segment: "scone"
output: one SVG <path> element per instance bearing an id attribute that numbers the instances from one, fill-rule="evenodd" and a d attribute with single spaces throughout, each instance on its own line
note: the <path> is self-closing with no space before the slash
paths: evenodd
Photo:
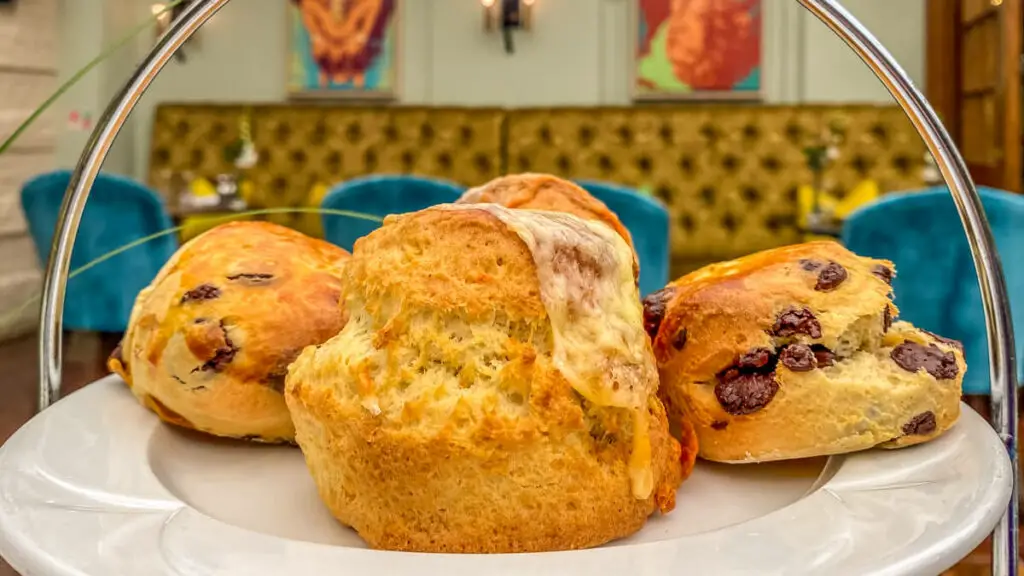
<path id="1" fill-rule="evenodd" d="M 622 237 L 632 249 L 632 238 L 619 219 L 607 206 L 584 189 L 574 183 L 551 175 L 543 174 L 524 173 L 499 177 L 490 181 L 483 185 L 467 190 L 456 203 L 495 203 L 511 208 L 556 211 L 575 215 L 584 219 L 602 222 L 611 228 Z"/>
<path id="2" fill-rule="evenodd" d="M 680 446 L 670 435 L 664 409 L 656 394 L 658 383 L 655 361 L 643 327 L 642 310 L 632 275 L 633 256 L 624 241 L 607 227 L 561 213 L 505 209 L 495 204 L 452 205 L 387 218 L 381 228 L 359 241 L 344 271 L 344 301 L 351 318 L 341 333 L 320 346 L 307 348 L 289 369 L 285 395 L 296 426 L 296 438 L 324 502 L 337 519 L 356 530 L 372 547 L 407 551 L 483 553 L 559 550 L 594 546 L 636 532 L 655 510 L 670 511 L 682 473 Z"/>
<path id="3" fill-rule="evenodd" d="M 891 301 L 892 262 L 856 256 L 835 242 L 816 242 L 770 250 L 697 270 L 645 299 L 645 320 L 659 363 L 662 396 L 672 418 L 686 414 L 696 429 L 701 457 L 719 462 L 758 462 L 843 453 L 875 447 L 900 447 L 927 441 L 949 429 L 959 417 L 961 386 L 966 366 L 960 344 L 918 329 L 905 322 L 892 323 L 898 312 Z"/>
<path id="4" fill-rule="evenodd" d="M 349 253 L 328 243 L 311 238 L 284 227 L 260 222 L 235 222 L 217 227 L 184 244 L 137 298 L 122 342 L 108 361 L 109 368 L 124 379 L 141 402 L 167 422 L 219 436 L 274 442 L 292 442 L 295 432 L 282 394 L 287 367 L 305 346 L 321 343 L 340 331 L 346 319 L 339 302 L 341 293 L 340 269 Z"/>

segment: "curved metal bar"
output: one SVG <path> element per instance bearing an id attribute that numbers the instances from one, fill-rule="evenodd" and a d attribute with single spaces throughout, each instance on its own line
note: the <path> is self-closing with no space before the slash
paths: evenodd
<path id="1" fill-rule="evenodd" d="M 999 576 L 1017 575 L 1018 533 L 1018 502 L 1019 474 L 1017 448 L 1017 379 L 1014 336 L 1006 285 L 1001 264 L 981 202 L 965 163 L 934 111 L 903 70 L 878 40 L 835 0 L 797 0 L 838 35 L 872 70 L 902 107 L 924 140 L 935 159 L 951 192 L 965 230 L 978 276 L 984 308 L 989 349 L 992 409 L 996 428 L 1004 443 L 1011 462 L 1014 477 L 1011 501 L 993 536 L 992 574 Z"/>
<path id="2" fill-rule="evenodd" d="M 1013 466 L 1014 474 L 1013 499 L 994 537 L 993 575 L 1009 576 L 1017 574 L 1017 390 L 1014 340 L 1005 283 L 1000 263 L 981 203 L 963 160 L 932 109 L 892 57 L 868 31 L 834 0 L 797 0 L 827 25 L 868 64 L 909 116 L 934 156 L 951 191 L 967 235 L 978 274 L 985 312 L 990 354 L 993 413 Z M 115 137 L 138 100 L 158 73 L 185 41 L 230 0 L 197 0 L 174 22 L 104 113 L 90 139 L 73 176 L 62 207 L 45 276 L 41 317 L 39 409 L 46 409 L 58 396 L 61 377 L 61 332 L 63 304 L 72 248 L 89 191 Z"/>
<path id="3" fill-rule="evenodd" d="M 40 324 L 39 359 L 40 377 L 38 393 L 38 409 L 45 409 L 59 397 L 61 377 L 62 337 L 62 314 L 72 250 L 88 195 L 114 139 L 142 95 L 162 68 L 186 41 L 229 0 L 200 0 L 191 5 L 169 28 L 107 108 L 93 131 L 72 177 L 60 211 L 43 285 Z"/>

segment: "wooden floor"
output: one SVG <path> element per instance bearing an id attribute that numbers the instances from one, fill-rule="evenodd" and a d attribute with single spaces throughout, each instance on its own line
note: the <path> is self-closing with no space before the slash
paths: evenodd
<path id="1" fill-rule="evenodd" d="M 0 417 L 0 445 L 21 425 L 30 418 L 36 405 L 37 359 L 37 340 L 34 335 L 6 342 L 0 343 Z M 70 334 L 65 337 L 63 379 L 63 394 L 67 394 L 104 375 L 105 358 L 117 343 L 117 337 L 110 335 Z M 948 572 L 943 576 L 979 576 L 989 574 L 990 547 L 988 541 Z M 7 564 L 0 560 L 0 576 L 18 576 Z"/>

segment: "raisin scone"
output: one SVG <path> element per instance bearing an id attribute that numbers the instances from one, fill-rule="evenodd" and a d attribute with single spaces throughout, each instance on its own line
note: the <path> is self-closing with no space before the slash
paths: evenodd
<path id="1" fill-rule="evenodd" d="M 339 305 L 341 290 L 341 266 L 349 254 L 340 248 L 278 225 L 259 222 L 235 222 L 213 228 L 182 246 L 136 299 L 124 338 L 107 363 L 109 368 L 124 379 L 138 399 L 166 422 L 220 436 L 268 442 L 292 442 L 295 431 L 282 394 L 287 367 L 307 345 L 318 344 L 339 333 L 345 322 L 345 312 Z"/>
<path id="2" fill-rule="evenodd" d="M 645 323 L 659 363 L 662 396 L 672 419 L 684 415 L 691 419 L 699 439 L 699 453 L 705 459 L 722 462 L 759 462 L 843 453 L 875 447 L 900 447 L 931 440 L 951 427 L 959 417 L 961 386 L 966 366 L 960 344 L 921 330 L 905 322 L 894 322 L 898 312 L 891 300 L 892 262 L 857 256 L 835 242 L 815 242 L 770 250 L 700 269 L 645 298 Z"/>
<path id="3" fill-rule="evenodd" d="M 595 546 L 638 531 L 653 512 L 672 510 L 683 471 L 680 445 L 671 437 L 664 407 L 657 397 L 657 367 L 643 325 L 643 312 L 632 275 L 633 255 L 625 242 L 608 227 L 563 213 L 508 209 L 495 204 L 451 205 L 387 218 L 381 228 L 358 241 L 344 272 L 344 301 L 351 318 L 340 334 L 318 347 L 308 347 L 289 369 L 285 395 L 296 426 L 296 438 L 324 502 L 336 518 L 354 529 L 374 548 L 428 552 L 494 553 L 557 550 Z M 695 457 L 692 440 L 686 458 Z"/>

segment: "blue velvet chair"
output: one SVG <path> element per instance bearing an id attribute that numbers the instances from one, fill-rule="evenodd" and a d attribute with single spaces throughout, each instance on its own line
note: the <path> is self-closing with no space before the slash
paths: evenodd
<path id="1" fill-rule="evenodd" d="M 95 266 L 68 282 L 64 308 L 64 327 L 68 330 L 107 332 L 125 331 L 136 295 L 149 284 L 177 248 L 176 235 L 170 234 L 134 247 Z M 172 223 L 159 197 L 153 192 L 136 181 L 101 173 L 95 181 L 84 211 L 71 258 L 72 271 L 109 252 L 134 241 L 172 227 Z M 25 183 L 21 191 L 21 203 L 41 264 L 46 265 L 61 204 L 72 175 L 67 170 L 37 176 Z"/>
<path id="2" fill-rule="evenodd" d="M 639 259 L 640 269 L 640 292 L 642 297 L 662 288 L 668 283 L 670 262 L 669 215 L 665 207 L 655 200 L 629 188 L 605 182 L 587 181 L 579 181 L 578 184 L 607 205 L 618 217 L 630 233 Z"/>
<path id="3" fill-rule="evenodd" d="M 383 175 L 357 178 L 342 183 L 334 187 L 324 198 L 321 204 L 322 209 L 345 210 L 383 217 L 388 215 L 417 211 L 434 205 L 454 202 L 462 195 L 463 188 L 451 182 L 406 175 Z M 347 250 L 351 251 L 356 240 L 368 234 L 381 225 L 377 222 L 339 215 L 322 214 L 325 239 Z"/>
<path id="4" fill-rule="evenodd" d="M 988 351 L 984 317 L 978 281 L 966 238 L 951 196 L 946 186 L 919 192 L 890 194 L 850 215 L 845 224 L 842 239 L 848 248 L 859 254 L 893 260 L 898 271 L 893 286 L 901 318 L 929 331 L 962 341 L 969 369 L 964 381 L 964 394 L 985 395 L 990 393 Z M 1010 296 L 1018 358 L 1024 357 L 1024 264 L 1024 197 L 998 190 L 983 187 L 978 189 L 1002 262 Z"/>

